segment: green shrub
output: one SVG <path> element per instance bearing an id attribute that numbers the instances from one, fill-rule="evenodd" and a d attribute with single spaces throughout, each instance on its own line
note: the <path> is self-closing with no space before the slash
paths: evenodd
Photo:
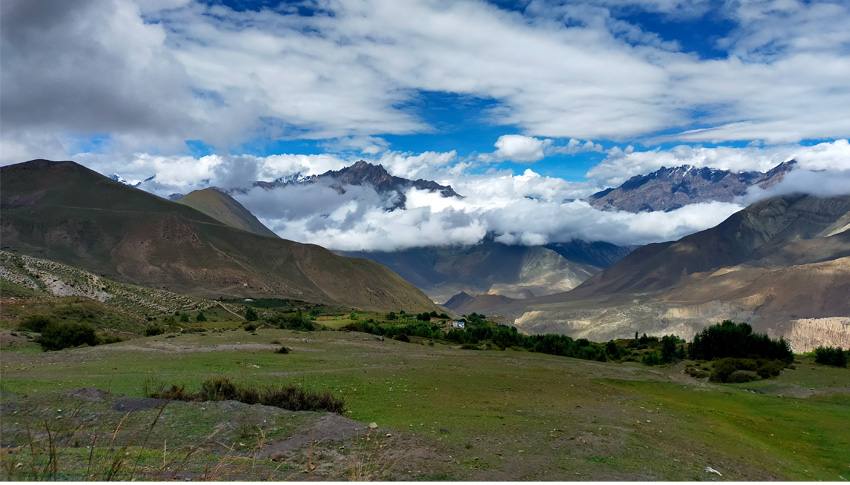
<path id="1" fill-rule="evenodd" d="M 19 325 L 20 329 L 29 331 L 34 332 L 41 333 L 44 328 L 52 322 L 52 321 L 49 317 L 41 315 L 34 315 L 25 318 Z"/>
<path id="2" fill-rule="evenodd" d="M 756 371 L 759 376 L 766 379 L 767 378 L 774 377 L 778 376 L 785 367 L 786 364 L 782 361 L 776 360 L 758 360 L 758 367 Z"/>
<path id="3" fill-rule="evenodd" d="M 155 336 L 160 335 L 164 333 L 164 329 L 161 327 L 157 325 L 150 325 L 145 328 L 144 335 L 147 336 Z"/>
<path id="4" fill-rule="evenodd" d="M 742 383 L 754 381 L 759 379 L 759 375 L 755 372 L 746 370 L 736 370 L 731 373 L 727 378 L 725 382 L 732 383 Z"/>
<path id="5" fill-rule="evenodd" d="M 466 343 L 461 345 L 461 349 L 468 350 L 480 350 L 480 348 L 478 345 Z"/>
<path id="6" fill-rule="evenodd" d="M 84 345 L 94 346 L 98 344 L 98 339 L 96 334 L 94 328 L 87 324 L 77 323 L 55 323 L 51 322 L 42 329 L 41 335 L 36 341 L 41 345 L 44 350 L 60 350 L 66 348 Z"/>
<path id="7" fill-rule="evenodd" d="M 99 336 L 97 342 L 98 340 L 98 345 L 102 345 L 116 343 L 123 341 L 119 336 L 112 334 L 104 334 Z"/>
<path id="8" fill-rule="evenodd" d="M 190 321 L 189 316 L 189 315 L 185 313 L 181 313 L 179 317 L 180 321 L 180 322 L 187 323 Z"/>
<path id="9" fill-rule="evenodd" d="M 396 340 L 409 343 L 410 341 L 409 337 L 405 334 L 400 334 L 393 337 Z"/>
<path id="10" fill-rule="evenodd" d="M 689 375 L 693 377 L 698 379 L 702 379 L 710 376 L 710 372 L 701 368 L 697 366 L 690 365 L 686 367 L 685 372 Z"/>
<path id="11" fill-rule="evenodd" d="M 292 385 L 275 388 L 269 388 L 260 392 L 259 401 L 262 404 L 295 411 L 327 411 L 342 414 L 345 410 L 345 405 L 343 400 L 334 396 L 328 392 L 316 392 L 308 391 Z"/>
<path id="12" fill-rule="evenodd" d="M 656 351 L 652 351 L 643 355 L 641 362 L 646 365 L 650 365 L 650 366 L 662 364 L 663 362 L 661 355 Z"/>
<path id="13" fill-rule="evenodd" d="M 251 307 L 246 307 L 245 314 L 245 319 L 250 322 L 257 321 L 258 319 L 258 315 L 256 311 Z"/>
<path id="14" fill-rule="evenodd" d="M 752 359 L 725 358 L 714 361 L 712 372 L 710 376 L 710 380 L 716 382 L 730 382 L 730 376 L 737 371 L 750 371 L 754 373 L 758 369 L 758 365 L 756 361 Z"/>
<path id="15" fill-rule="evenodd" d="M 316 325 L 308 318 L 304 317 L 303 313 L 299 310 L 293 315 L 277 315 L 268 317 L 265 319 L 268 324 L 276 326 L 282 329 L 308 331 L 312 331 L 316 329 Z"/>
<path id="16" fill-rule="evenodd" d="M 819 364 L 841 367 L 847 367 L 847 356 L 841 347 L 826 347 L 820 346 L 815 349 L 815 362 Z"/>
<path id="17" fill-rule="evenodd" d="M 251 332 L 255 331 L 257 329 L 257 325 L 253 323 L 249 323 L 243 326 L 244 330 Z"/>
<path id="18" fill-rule="evenodd" d="M 281 354 L 286 354 L 290 353 L 290 349 L 284 346 L 282 346 L 274 352 Z"/>
<path id="19" fill-rule="evenodd" d="M 203 312 L 199 311 L 196 317 L 196 322 L 206 322 L 207 320 Z"/>
<path id="20" fill-rule="evenodd" d="M 235 400 L 238 396 L 238 391 L 236 386 L 228 379 L 224 377 L 216 377 L 203 382 L 200 390 L 197 396 L 199 400 L 208 401 Z"/>

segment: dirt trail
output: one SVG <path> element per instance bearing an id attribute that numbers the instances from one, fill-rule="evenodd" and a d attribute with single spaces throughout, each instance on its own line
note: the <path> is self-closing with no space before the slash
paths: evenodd
<path id="1" fill-rule="evenodd" d="M 226 306 L 219 301 L 215 301 L 216 304 L 228 312 L 232 314 L 242 320 L 245 320 L 245 317 L 231 310 Z"/>

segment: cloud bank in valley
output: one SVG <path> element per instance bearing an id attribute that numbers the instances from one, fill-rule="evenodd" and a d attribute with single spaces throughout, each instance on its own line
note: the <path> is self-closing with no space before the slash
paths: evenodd
<path id="1" fill-rule="evenodd" d="M 673 239 L 715 225 L 742 207 L 736 204 L 716 202 L 690 205 L 671 212 L 630 213 L 599 211 L 578 198 L 588 194 L 587 186 L 565 182 L 561 179 L 541 176 L 529 169 L 523 175 L 515 176 L 507 173 L 464 177 L 452 185 L 464 198 L 445 198 L 435 193 L 413 189 L 408 190 L 406 208 L 388 212 L 389 203 L 370 187 L 352 187 L 342 195 L 327 187 L 284 186 L 269 191 L 257 188 L 235 197 L 259 216 L 267 225 L 284 238 L 313 242 L 330 248 L 346 250 L 393 250 L 414 247 L 476 244 L 487 234 L 495 235 L 497 241 L 509 244 L 535 245 L 575 239 L 601 240 L 628 245 Z"/>
<path id="2" fill-rule="evenodd" d="M 322 154 L 310 155 L 233 156 L 211 155 L 196 158 L 138 155 L 128 164 L 120 164 L 101 157 L 85 158 L 87 164 L 104 173 L 121 170 L 121 176 L 133 183 L 155 176 L 140 187 L 164 196 L 174 193 L 184 193 L 211 185 L 229 189 L 251 187 L 252 182 L 315 175 L 347 166 L 360 158 L 383 165 L 392 174 L 408 178 L 427 178 L 452 187 L 465 198 L 458 199 L 413 189 L 406 192 L 406 208 L 390 211 L 396 201 L 367 186 L 348 186 L 344 193 L 325 185 L 289 185 L 269 190 L 254 188 L 233 195 L 282 237 L 344 250 L 390 250 L 420 246 L 474 244 L 489 234 L 508 244 L 541 244 L 573 239 L 600 240 L 630 245 L 675 239 L 715 225 L 746 205 L 769 196 L 797 192 L 831 195 L 850 193 L 850 144 L 846 139 L 809 146 L 722 148 L 676 147 L 669 151 L 610 150 L 607 159 L 590 171 L 588 182 L 570 182 L 560 178 L 543 176 L 529 168 L 518 176 L 506 170 L 469 171 L 475 163 L 450 152 L 401 153 L 387 150 L 374 156 Z M 768 190 L 755 188 L 734 203 L 695 203 L 670 212 L 645 212 L 637 214 L 597 210 L 581 200 L 607 185 L 607 174 L 645 173 L 657 167 L 686 164 L 736 170 L 767 170 L 793 157 L 799 161 L 800 168 L 790 173 L 784 181 Z"/>

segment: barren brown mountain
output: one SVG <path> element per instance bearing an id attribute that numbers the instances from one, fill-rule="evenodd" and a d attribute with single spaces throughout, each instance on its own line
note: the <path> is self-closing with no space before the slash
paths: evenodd
<path id="1" fill-rule="evenodd" d="M 808 350 L 819 344 L 848 345 L 850 341 L 850 249 L 850 196 L 819 198 L 812 196 L 792 195 L 761 201 L 735 214 L 716 227 L 690 235 L 678 241 L 646 245 L 636 250 L 618 263 L 569 292 L 482 308 L 485 312 L 498 314 L 530 332 L 556 331 L 598 340 L 631 336 L 635 332 L 655 334 L 674 333 L 687 338 L 703 327 L 727 318 L 750 322 L 757 330 L 788 338 L 797 351 Z"/>
<path id="2" fill-rule="evenodd" d="M 72 265 L 121 281 L 203 296 L 265 296 L 331 303 L 357 308 L 389 310 L 430 310 L 436 307 L 422 292 L 388 269 L 374 262 L 340 256 L 318 246 L 263 236 L 228 226 L 194 209 L 121 184 L 72 162 L 33 161 L 2 167 L 0 175 L 2 194 L 2 243 L 4 248 Z"/>
<path id="3" fill-rule="evenodd" d="M 179 198 L 176 202 L 189 206 L 227 225 L 265 236 L 274 237 L 279 237 L 264 225 L 249 211 L 231 196 L 216 188 L 212 187 L 194 191 Z"/>

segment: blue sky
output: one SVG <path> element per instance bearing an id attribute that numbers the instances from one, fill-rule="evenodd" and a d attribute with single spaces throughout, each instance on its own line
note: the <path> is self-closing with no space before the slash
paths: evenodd
<path id="1" fill-rule="evenodd" d="M 840 0 L 587 0 L 471 1 L 427 0 L 224 1 L 168 0 L 92 0 L 39 4 L 24 0 L 3 0 L 0 59 L 0 165 L 37 158 L 72 159 L 102 173 L 134 181 L 150 180 L 139 187 L 164 196 L 210 186 L 245 188 L 255 181 L 334 171 L 361 159 L 384 165 L 394 175 L 449 183 L 466 197 L 461 203 L 411 192 L 407 209 L 386 214 L 379 196 L 366 190 L 346 193 L 294 194 L 285 191 L 247 196 L 241 201 L 284 237 L 349 249 L 474 242 L 485 233 L 501 234 L 505 241 L 535 243 L 581 238 L 609 238 L 628 245 L 668 239 L 709 227 L 741 207 L 741 202 L 687 206 L 671 213 L 614 215 L 590 208 L 580 200 L 593 192 L 665 166 L 691 165 L 736 171 L 765 170 L 794 157 L 803 171 L 850 172 L 850 28 L 850 3 Z"/>
<path id="2" fill-rule="evenodd" d="M 387 141 L 392 149 L 404 152 L 419 153 L 429 151 L 443 152 L 454 150 L 462 157 L 493 151 L 493 142 L 501 136 L 522 132 L 521 126 L 492 123 L 488 111 L 500 106 L 497 99 L 448 92 L 416 90 L 403 105 L 403 109 L 410 112 L 429 125 L 429 129 L 421 133 L 408 134 L 374 133 Z M 690 13 L 686 15 L 671 15 L 661 12 L 647 12 L 633 5 L 611 11 L 618 18 L 658 35 L 661 39 L 678 43 L 682 51 L 694 54 L 703 59 L 715 59 L 727 56 L 728 52 L 716 44 L 734 29 L 736 23 L 721 15 L 716 8 L 700 9 L 700 13 Z M 541 174 L 576 181 L 586 180 L 587 171 L 606 157 L 602 152 L 586 152 L 566 155 L 562 154 L 549 155 L 535 163 L 534 170 Z M 231 151 L 262 156 L 289 153 L 320 154 L 326 151 L 321 140 L 282 138 L 258 138 L 230 147 Z M 214 0 L 205 3 L 229 8 L 239 12 L 268 10 L 289 11 L 292 5 L 275 1 L 259 0 Z M 529 165 L 506 160 L 473 169 L 473 172 L 496 169 L 522 173 Z M 198 156 L 214 153 L 215 149 L 201 140 L 186 141 L 191 154 Z M 522 14 L 529 2 L 492 1 L 492 5 Z M 748 143 L 743 140 L 724 143 L 709 143 L 708 146 L 742 146 Z M 299 6 L 296 14 L 307 16 L 316 13 L 310 6 Z M 618 144 L 610 140 L 596 140 L 608 149 Z M 658 147 L 672 147 L 675 143 L 657 143 Z M 642 140 L 636 139 L 629 142 L 641 144 Z"/>
<path id="3" fill-rule="evenodd" d="M 558 0 L 445 2 L 440 0 L 401 2 L 374 0 L 329 2 L 252 0 L 163 0 L 155 2 L 89 0 L 70 17 L 61 8 L 27 10 L 16 0 L 5 5 L 3 114 L 5 122 L 3 164 L 30 155 L 74 157 L 84 160 L 115 160 L 110 168 L 139 164 L 139 154 L 174 157 L 307 155 L 376 160 L 400 153 L 412 158 L 432 153 L 440 164 L 419 174 L 436 176 L 437 170 L 458 166 L 471 175 L 506 170 L 518 175 L 530 168 L 540 175 L 605 184 L 633 174 L 629 153 L 689 147 L 797 147 L 847 138 L 850 125 L 843 107 L 850 103 L 846 1 L 756 0 L 742 3 L 699 0 Z M 594 168 L 616 156 L 624 158 L 622 176 L 590 181 Z M 55 66 L 36 80 L 26 74 L 46 65 Z M 763 167 L 762 161 L 743 168 Z"/>

